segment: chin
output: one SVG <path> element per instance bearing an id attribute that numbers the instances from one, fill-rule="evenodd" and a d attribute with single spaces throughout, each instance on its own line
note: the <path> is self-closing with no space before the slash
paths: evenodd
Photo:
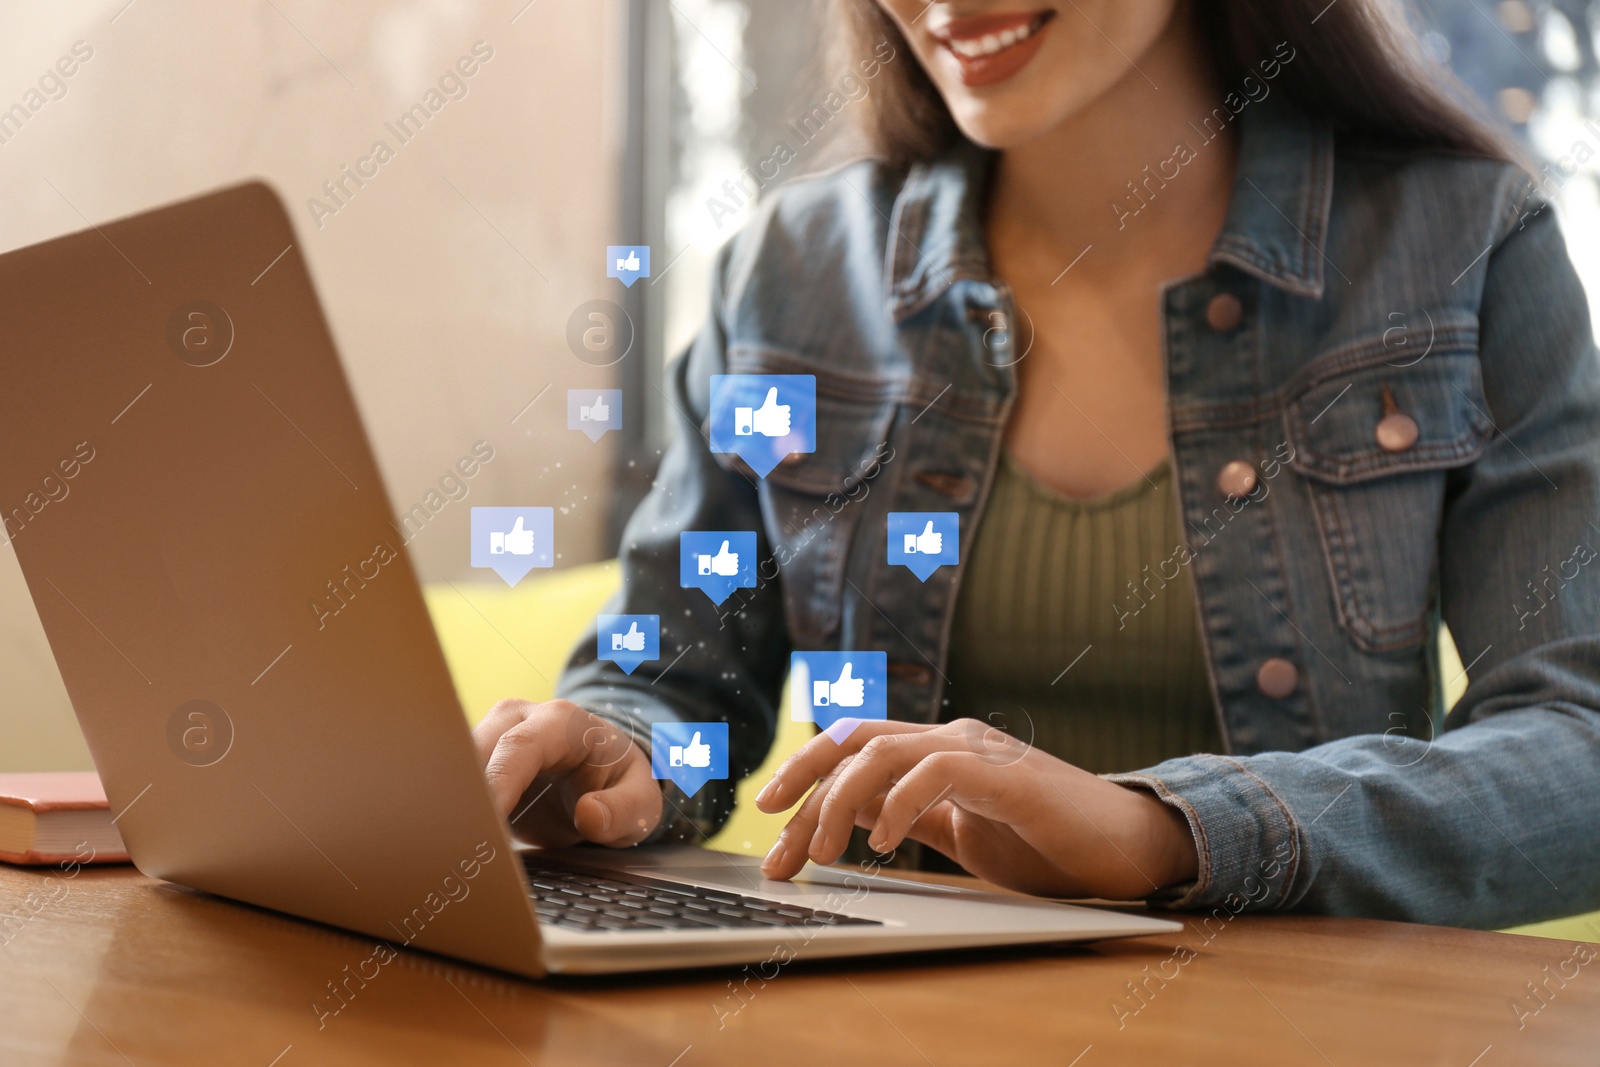
<path id="1" fill-rule="evenodd" d="M 1042 136 L 1065 121 L 1077 109 L 1070 104 L 1047 109 L 1038 107 L 1036 100 L 1012 101 L 1003 96 L 997 99 L 963 100 L 953 94 L 946 97 L 955 123 L 965 137 L 982 147 L 994 150 L 1006 150 L 1025 144 Z"/>

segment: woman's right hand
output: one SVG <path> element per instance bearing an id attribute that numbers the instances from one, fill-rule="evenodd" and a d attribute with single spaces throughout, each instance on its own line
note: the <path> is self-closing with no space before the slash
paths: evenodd
<path id="1" fill-rule="evenodd" d="M 543 847 L 565 847 L 584 840 L 617 848 L 636 844 L 660 824 L 664 804 L 660 785 L 652 776 L 649 757 L 628 735 L 600 716 L 564 699 L 538 703 L 510 698 L 495 705 L 472 733 L 497 810 L 510 821 L 516 839 Z"/>

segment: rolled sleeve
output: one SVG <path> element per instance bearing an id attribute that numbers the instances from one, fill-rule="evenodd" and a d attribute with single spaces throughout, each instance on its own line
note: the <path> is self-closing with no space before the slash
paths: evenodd
<path id="1" fill-rule="evenodd" d="M 1145 770 L 1102 776 L 1117 784 L 1148 789 L 1162 802 L 1183 812 L 1193 835 L 1198 857 L 1198 876 L 1193 883 L 1167 888 L 1151 896 L 1151 905 L 1181 910 L 1200 910 L 1221 905 L 1239 910 L 1232 902 L 1243 899 L 1244 907 L 1266 911 L 1283 905 L 1299 859 L 1299 830 L 1293 815 L 1281 798 L 1239 760 L 1221 756 L 1200 755 L 1170 760 Z"/>

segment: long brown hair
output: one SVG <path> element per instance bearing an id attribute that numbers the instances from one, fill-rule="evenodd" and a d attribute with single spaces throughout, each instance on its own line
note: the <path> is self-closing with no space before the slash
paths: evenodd
<path id="1" fill-rule="evenodd" d="M 1338 132 L 1403 148 L 1433 149 L 1529 164 L 1521 148 L 1469 100 L 1471 94 L 1445 70 L 1424 63 L 1412 32 L 1386 0 L 1191 0 L 1224 85 L 1234 89 L 1285 41 L 1293 50 L 1293 61 L 1281 64 L 1274 87 L 1305 113 L 1325 120 Z M 900 164 L 933 157 L 959 134 L 944 101 L 918 62 L 887 62 L 857 112 L 858 130 L 871 154 Z M 829 65 L 857 64 L 885 39 L 909 59 L 910 51 L 896 25 L 876 0 L 831 0 Z"/>

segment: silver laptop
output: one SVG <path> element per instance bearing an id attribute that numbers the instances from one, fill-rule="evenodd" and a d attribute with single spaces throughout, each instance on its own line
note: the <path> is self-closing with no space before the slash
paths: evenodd
<path id="1" fill-rule="evenodd" d="M 132 860 L 150 876 L 358 932 L 394 948 L 415 947 L 531 977 L 1095 939 L 1179 931 L 1178 923 L 810 865 L 792 884 L 764 880 L 754 859 L 696 848 L 542 852 L 515 847 L 493 806 L 413 570 L 291 225 L 276 194 L 253 182 L 0 256 L 0 314 L 7 340 L 0 366 L 0 510 Z M 332 590 L 343 607 L 332 617 L 325 606 Z"/>

